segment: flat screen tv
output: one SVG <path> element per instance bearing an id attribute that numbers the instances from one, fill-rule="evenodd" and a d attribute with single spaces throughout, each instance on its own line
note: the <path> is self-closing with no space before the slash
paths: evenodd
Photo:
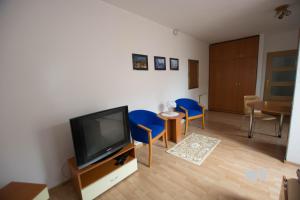
<path id="1" fill-rule="evenodd" d="M 76 160 L 77 165 L 79 169 L 80 169 L 107 157 L 121 149 L 125 146 L 131 142 L 129 129 L 128 116 L 128 106 L 123 106 L 121 107 L 115 108 L 94 113 L 70 119 L 71 128 Z"/>

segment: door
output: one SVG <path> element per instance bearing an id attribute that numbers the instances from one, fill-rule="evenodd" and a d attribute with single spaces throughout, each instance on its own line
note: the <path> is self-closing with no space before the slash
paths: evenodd
<path id="1" fill-rule="evenodd" d="M 209 106 L 210 110 L 229 112 L 235 112 L 236 98 L 235 99 L 236 80 L 232 77 L 236 77 L 236 66 L 235 59 L 237 56 L 237 43 L 233 42 L 227 42 L 225 43 L 215 44 L 210 47 L 210 62 L 209 93 Z"/>
<path id="2" fill-rule="evenodd" d="M 255 95 L 256 87 L 257 67 L 257 59 L 251 58 L 244 58 L 242 59 L 238 59 L 237 62 L 237 75 L 238 73 L 237 80 L 237 92 L 236 96 L 237 100 L 236 105 L 236 112 L 239 113 L 243 113 L 244 107 L 244 96 L 249 95 Z"/>
<path id="3" fill-rule="evenodd" d="M 210 78 L 211 85 L 210 83 L 210 101 L 209 105 L 212 110 L 216 110 L 228 112 L 234 112 L 235 110 L 236 99 L 235 96 L 235 80 L 231 77 L 235 76 L 236 70 L 234 61 L 226 60 L 214 60 L 216 61 L 212 61 L 211 65 L 214 71 L 212 76 L 214 77 Z"/>
<path id="4" fill-rule="evenodd" d="M 237 75 L 236 79 L 237 85 L 237 90 L 236 99 L 237 97 L 236 106 L 236 112 L 239 113 L 243 113 L 244 105 L 244 96 L 249 95 L 255 95 L 256 90 L 257 70 L 258 57 L 259 41 L 259 37 L 257 36 L 258 37 L 253 37 L 244 39 L 239 41 L 239 54 L 237 60 L 236 58 Z"/>
<path id="5" fill-rule="evenodd" d="M 294 89 L 296 74 L 297 54 L 297 50 L 287 50 L 289 51 L 272 52 L 267 54 L 267 64 L 265 81 L 264 100 L 273 101 L 292 101 Z"/>

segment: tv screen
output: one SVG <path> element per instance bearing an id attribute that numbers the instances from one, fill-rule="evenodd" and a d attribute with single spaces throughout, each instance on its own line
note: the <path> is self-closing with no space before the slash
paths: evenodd
<path id="1" fill-rule="evenodd" d="M 78 168 L 82 168 L 86 166 L 104 158 L 112 154 L 131 142 L 130 137 L 128 121 L 128 106 L 120 107 L 102 111 L 70 119 L 70 121 L 74 146 L 76 156 L 76 160 Z"/>

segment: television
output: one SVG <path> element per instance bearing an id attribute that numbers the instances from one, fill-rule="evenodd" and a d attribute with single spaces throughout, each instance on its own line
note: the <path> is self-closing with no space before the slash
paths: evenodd
<path id="1" fill-rule="evenodd" d="M 70 123 L 75 153 L 77 167 L 80 169 L 105 158 L 113 154 L 131 142 L 130 135 L 128 119 L 128 106 L 123 106 L 121 107 L 115 108 L 94 113 L 89 114 L 71 119 L 70 118 Z"/>

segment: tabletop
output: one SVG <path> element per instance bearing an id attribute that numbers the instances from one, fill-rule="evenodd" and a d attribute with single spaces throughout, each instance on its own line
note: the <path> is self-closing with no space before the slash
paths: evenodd
<path id="1" fill-rule="evenodd" d="M 279 114 L 290 115 L 291 113 L 291 103 L 284 102 L 270 101 L 259 101 L 255 102 L 249 102 L 247 105 L 257 110 L 261 110 L 262 112 L 266 112 L 275 114 Z"/>
<path id="2" fill-rule="evenodd" d="M 173 117 L 169 117 L 162 115 L 162 112 L 158 114 L 160 115 L 160 116 L 167 119 L 171 119 L 184 118 L 185 116 L 185 114 L 181 112 L 179 112 L 178 111 L 179 115 Z"/>

